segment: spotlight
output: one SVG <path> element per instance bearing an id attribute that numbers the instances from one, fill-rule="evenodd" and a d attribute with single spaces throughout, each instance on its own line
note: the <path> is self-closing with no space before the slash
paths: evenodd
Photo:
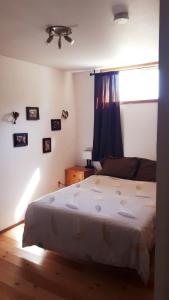
<path id="1" fill-rule="evenodd" d="M 66 41 L 70 43 L 72 45 L 73 45 L 75 41 L 70 37 L 67 35 L 64 36 L 64 37 Z"/>
<path id="2" fill-rule="evenodd" d="M 58 43 L 58 47 L 60 50 L 62 46 L 61 39 L 61 35 L 59 35 Z"/>
<path id="3" fill-rule="evenodd" d="M 53 40 L 54 36 L 53 34 L 50 34 L 47 40 L 46 41 L 47 45 L 48 44 Z"/>

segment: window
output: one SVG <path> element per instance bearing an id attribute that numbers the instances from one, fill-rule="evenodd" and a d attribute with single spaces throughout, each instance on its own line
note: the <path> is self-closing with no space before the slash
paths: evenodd
<path id="1" fill-rule="evenodd" d="M 149 68 L 137 69 L 121 71 L 119 73 L 119 83 L 120 101 L 123 102 L 129 101 L 152 100 L 157 100 L 159 96 L 159 69 L 156 67 L 151 67 Z"/>

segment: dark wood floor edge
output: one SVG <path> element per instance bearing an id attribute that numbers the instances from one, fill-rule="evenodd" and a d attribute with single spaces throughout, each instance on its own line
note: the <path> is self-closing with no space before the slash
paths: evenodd
<path id="1" fill-rule="evenodd" d="M 24 223 L 24 220 L 21 220 L 21 221 L 6 228 L 0 231 L 0 235 L 6 232 L 11 229 L 15 228 L 15 227 Z"/>

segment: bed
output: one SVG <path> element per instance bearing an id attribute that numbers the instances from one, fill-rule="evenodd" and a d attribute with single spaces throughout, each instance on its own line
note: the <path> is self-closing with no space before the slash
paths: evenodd
<path id="1" fill-rule="evenodd" d="M 147 283 L 149 278 L 150 258 L 150 251 L 154 245 L 155 235 L 156 188 L 156 183 L 152 182 L 136 181 L 116 178 L 108 176 L 98 175 L 94 175 L 81 182 L 46 195 L 29 205 L 25 217 L 25 225 L 23 239 L 23 247 L 37 245 L 45 249 L 52 250 L 71 258 L 111 265 L 121 267 L 125 267 L 133 269 L 137 271 L 143 281 Z"/>

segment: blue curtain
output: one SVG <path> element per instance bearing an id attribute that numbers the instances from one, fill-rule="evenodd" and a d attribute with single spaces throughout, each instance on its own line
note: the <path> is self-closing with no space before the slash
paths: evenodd
<path id="1" fill-rule="evenodd" d="M 120 112 L 119 95 L 119 86 L 118 82 L 119 74 L 118 72 L 110 72 L 104 73 L 95 74 L 95 84 L 94 107 L 94 131 L 93 146 L 92 161 L 99 161 L 106 157 L 110 156 L 119 157 L 123 157 L 123 148 L 121 128 Z"/>

